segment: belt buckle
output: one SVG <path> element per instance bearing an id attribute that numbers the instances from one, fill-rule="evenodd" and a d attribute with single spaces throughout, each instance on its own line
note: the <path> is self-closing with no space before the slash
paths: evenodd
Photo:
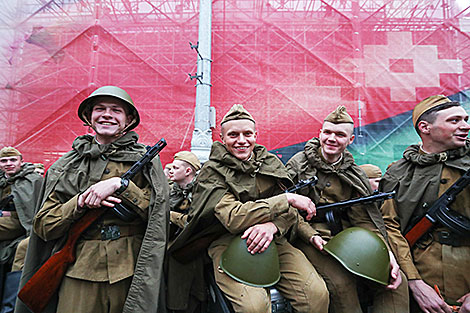
<path id="1" fill-rule="evenodd" d="M 120 238 L 121 234 L 120 229 L 118 225 L 103 225 L 101 229 L 101 239 L 102 241 L 109 240 L 115 240 L 119 238 Z"/>

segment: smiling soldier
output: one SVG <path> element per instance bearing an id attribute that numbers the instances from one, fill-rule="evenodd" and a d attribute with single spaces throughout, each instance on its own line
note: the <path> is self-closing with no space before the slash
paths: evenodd
<path id="1" fill-rule="evenodd" d="M 423 100 L 415 106 L 412 115 L 413 124 L 423 143 L 409 146 L 403 153 L 403 158 L 391 164 L 380 183 L 380 190 L 396 190 L 397 196 L 384 202 L 382 209 L 385 219 L 392 230 L 392 242 L 399 264 L 409 279 L 409 288 L 413 297 L 412 312 L 453 313 L 448 303 L 463 302 L 460 313 L 470 313 L 470 237 L 461 235 L 438 222 L 411 248 L 401 234 L 418 218 L 422 217 L 432 204 L 470 168 L 470 142 L 467 137 L 470 130 L 468 114 L 460 104 L 442 95 L 434 95 Z M 450 207 L 463 216 L 470 217 L 470 187 L 466 186 L 455 198 Z M 435 291 L 440 289 L 440 293 Z"/>
<path id="2" fill-rule="evenodd" d="M 158 158 L 153 159 L 152 163 L 127 183 L 119 177 L 146 153 L 145 146 L 137 142 L 138 136 L 133 130 L 140 122 L 139 114 L 130 96 L 123 89 L 113 86 L 106 86 L 97 89 L 79 105 L 78 114 L 81 120 L 95 131 L 96 136 L 86 135 L 75 138 L 73 149 L 52 165 L 46 175 L 45 188 L 40 207 L 33 224 L 35 244 L 31 243 L 25 267 L 31 263 L 31 268 L 47 259 L 47 255 L 60 248 L 72 224 L 81 218 L 88 209 L 106 210 L 102 216 L 81 235 L 76 246 L 76 260 L 68 268 L 58 292 L 57 306 L 48 305 L 49 312 L 164 312 L 165 308 L 161 304 L 161 278 L 166 239 L 168 185 Z M 118 203 L 123 204 L 132 214 L 132 218 L 125 220 L 111 209 Z M 48 251 L 40 247 L 50 247 Z M 29 278 L 25 276 L 22 282 Z"/>
<path id="3" fill-rule="evenodd" d="M 367 196 L 373 193 L 367 177 L 355 162 L 353 156 L 346 149 L 354 140 L 354 122 L 344 106 L 339 106 L 325 118 L 318 138 L 313 138 L 307 142 L 303 150 L 292 157 L 286 164 L 289 173 L 294 182 L 314 176 L 318 176 L 318 183 L 303 190 L 299 193 L 305 194 L 318 205 L 337 202 L 354 198 Z M 323 246 L 339 231 L 354 226 L 358 226 L 374 232 L 386 242 L 387 236 L 384 222 L 378 207 L 375 203 L 354 206 L 341 212 L 337 212 L 336 223 L 331 223 L 324 217 L 313 221 L 310 227 L 299 227 L 299 239 L 294 245 L 302 250 L 325 280 L 330 294 L 330 313 L 361 313 L 362 309 L 356 289 L 356 285 L 366 283 L 370 285 L 372 281 L 362 279 L 358 276 L 350 273 L 338 262 L 331 255 L 327 255 L 323 250 Z M 403 278 L 393 255 L 390 251 L 390 282 L 385 282 L 387 287 L 376 284 L 371 286 L 374 296 L 374 306 L 372 312 L 389 313 L 403 313 L 408 312 L 408 292 L 406 284 L 401 284 Z M 354 254 L 354 250 L 351 246 L 350 256 Z M 300 225 L 305 224 L 301 221 Z"/>

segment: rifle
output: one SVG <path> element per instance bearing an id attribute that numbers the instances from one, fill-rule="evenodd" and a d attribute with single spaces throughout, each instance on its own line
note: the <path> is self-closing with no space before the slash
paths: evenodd
<path id="1" fill-rule="evenodd" d="M 430 230 L 432 226 L 438 222 L 459 236 L 466 237 L 470 236 L 470 219 L 449 208 L 449 205 L 454 201 L 456 197 L 466 186 L 470 184 L 470 168 L 451 186 L 443 193 L 423 215 L 414 220 L 405 230 L 404 235 L 410 246 L 411 247 L 425 234 Z"/>
<path id="2" fill-rule="evenodd" d="M 207 249 L 214 240 L 221 236 L 222 233 L 218 232 L 214 232 L 197 239 L 193 242 L 174 251 L 172 255 L 178 262 L 186 264 L 194 259 L 196 255 Z M 314 177 L 304 180 L 299 180 L 299 182 L 293 186 L 289 188 L 284 191 L 286 193 L 293 193 L 310 185 L 315 185 L 318 181 L 317 176 L 312 176 Z"/>
<path id="3" fill-rule="evenodd" d="M 336 215 L 335 216 L 336 211 L 351 207 L 355 205 L 361 205 L 381 201 L 388 199 L 394 198 L 395 194 L 395 190 L 390 192 L 377 192 L 371 195 L 358 198 L 351 199 L 323 205 L 316 206 L 317 214 L 312 218 L 311 223 L 320 222 L 326 222 L 330 228 L 333 235 L 341 231 L 342 226 Z M 305 217 L 306 214 L 303 211 L 299 213 Z"/>
<path id="4" fill-rule="evenodd" d="M 79 238 L 83 232 L 101 216 L 107 211 L 104 207 L 97 209 L 90 209 L 76 222 L 70 228 L 67 240 L 63 248 L 50 257 L 28 281 L 17 295 L 22 301 L 32 312 L 37 313 L 43 312 L 52 297 L 57 291 L 69 265 L 75 261 L 75 246 Z M 166 145 L 166 141 L 162 138 L 152 147 L 148 148 L 145 154 L 127 171 L 121 177 L 123 184 L 127 183 L 149 163 Z"/>

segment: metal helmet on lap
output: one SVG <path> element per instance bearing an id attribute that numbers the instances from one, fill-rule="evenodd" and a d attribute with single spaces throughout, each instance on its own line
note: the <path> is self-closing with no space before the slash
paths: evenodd
<path id="1" fill-rule="evenodd" d="M 231 242 L 227 248 L 223 253 L 220 260 L 220 266 L 225 273 L 237 281 L 255 287 L 269 287 L 277 283 L 280 278 L 280 273 L 278 253 L 276 245 L 273 241 L 266 250 L 261 253 L 251 254 L 247 249 L 246 239 L 242 239 L 238 234 Z"/>
<path id="2" fill-rule="evenodd" d="M 323 248 L 341 263 L 349 271 L 357 275 L 371 280 L 384 285 L 389 285 L 390 263 L 390 258 L 387 247 L 381 238 L 374 233 L 366 229 L 359 227 L 351 227 L 342 231 L 332 238 Z"/>
<path id="3" fill-rule="evenodd" d="M 79 117 L 86 125 L 90 125 L 90 116 L 93 105 L 98 97 L 113 97 L 118 99 L 124 102 L 127 106 L 129 110 L 129 114 L 134 117 L 133 121 L 129 124 L 126 130 L 131 130 L 135 128 L 140 122 L 140 117 L 132 99 L 126 91 L 118 87 L 114 86 L 104 86 L 97 89 L 91 94 L 79 105 L 78 112 Z"/>

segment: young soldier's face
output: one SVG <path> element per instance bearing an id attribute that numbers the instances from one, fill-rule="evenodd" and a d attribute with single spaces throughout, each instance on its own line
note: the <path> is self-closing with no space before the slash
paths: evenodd
<path id="1" fill-rule="evenodd" d="M 4 157 L 0 158 L 0 169 L 4 171 L 7 175 L 7 176 L 11 176 L 15 174 L 20 170 L 23 163 L 21 156 L 12 156 L 8 157 Z"/>
<path id="2" fill-rule="evenodd" d="M 91 115 L 91 124 L 96 133 L 97 141 L 103 144 L 107 144 L 112 142 L 121 136 L 126 126 L 132 121 L 132 117 L 127 114 L 126 109 L 126 105 L 121 101 L 112 97 L 102 97 L 93 107 Z"/>
<path id="3" fill-rule="evenodd" d="M 339 159 L 339 158 L 348 145 L 352 143 L 354 139 L 353 130 L 353 125 L 348 123 L 344 123 L 336 124 L 329 122 L 325 121 L 320 132 L 320 142 L 323 156 L 330 162 L 334 162 Z"/>
<path id="4" fill-rule="evenodd" d="M 221 138 L 228 151 L 238 159 L 243 161 L 249 159 L 255 146 L 257 135 L 254 122 L 245 118 L 240 120 L 232 120 L 227 122 L 222 125 L 221 134 Z"/>
<path id="5" fill-rule="evenodd" d="M 432 141 L 434 151 L 444 151 L 457 148 L 464 146 L 470 129 L 468 122 L 469 117 L 465 110 L 461 106 L 456 106 L 438 112 L 434 123 L 428 125 L 429 136 Z"/>
<path id="6" fill-rule="evenodd" d="M 174 160 L 171 168 L 169 174 L 170 179 L 174 182 L 178 184 L 179 184 L 184 181 L 185 178 L 190 174 L 191 170 L 190 166 L 185 162 L 180 160 Z"/>

